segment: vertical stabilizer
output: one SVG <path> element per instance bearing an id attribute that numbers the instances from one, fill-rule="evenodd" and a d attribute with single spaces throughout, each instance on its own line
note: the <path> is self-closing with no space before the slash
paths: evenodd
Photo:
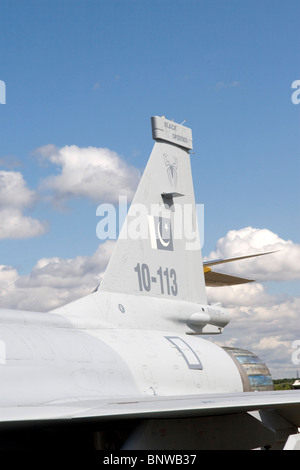
<path id="1" fill-rule="evenodd" d="M 162 117 L 151 117 L 152 133 L 155 144 L 123 226 L 103 279 L 98 291 L 116 292 L 206 303 L 206 297 L 201 250 L 197 220 L 189 152 L 192 148 L 192 133 L 190 129 Z"/>

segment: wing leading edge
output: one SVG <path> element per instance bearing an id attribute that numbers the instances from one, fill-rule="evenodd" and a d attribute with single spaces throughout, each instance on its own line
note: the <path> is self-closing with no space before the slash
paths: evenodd
<path id="1" fill-rule="evenodd" d="M 0 408 L 0 436 L 5 439 L 12 428 L 17 434 L 13 434 L 14 444 L 19 437 L 26 449 L 36 445 L 45 446 L 45 440 L 50 447 L 74 448 L 74 437 L 81 447 L 83 441 L 88 442 L 87 435 L 93 436 L 94 447 L 99 450 L 117 449 L 124 450 L 184 450 L 189 449 L 206 450 L 242 450 L 260 448 L 271 448 L 275 450 L 300 450 L 300 435 L 297 429 L 300 425 L 300 391 L 260 392 L 180 396 L 122 397 L 111 399 L 97 399 L 50 403 L 37 406 L 21 406 Z M 26 429 L 34 431 L 33 435 L 29 431 L 26 442 Z"/>
<path id="2" fill-rule="evenodd" d="M 300 391 L 247 392 L 220 394 L 180 396 L 124 397 L 113 399 L 96 399 L 44 404 L 38 406 L 10 407 L 0 408 L 0 428 L 10 423 L 38 422 L 56 420 L 83 420 L 104 421 L 116 419 L 134 419 L 199 417 L 238 413 L 270 409 L 278 411 L 294 425 L 300 428 Z"/>

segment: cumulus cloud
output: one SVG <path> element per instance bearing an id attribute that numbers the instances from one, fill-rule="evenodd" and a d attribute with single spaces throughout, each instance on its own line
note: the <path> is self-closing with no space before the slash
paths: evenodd
<path id="1" fill-rule="evenodd" d="M 18 274 L 16 269 L 12 267 L 3 265 L 0 265 L 0 298 L 5 298 L 6 294 L 14 289 L 14 287 L 15 283 L 18 278 Z"/>
<path id="2" fill-rule="evenodd" d="M 299 267 L 300 251 L 300 246 L 289 240 L 285 240 L 269 230 L 247 227 L 240 230 L 231 230 L 217 242 L 216 249 L 209 254 L 208 259 L 228 258 L 261 252 L 281 250 L 273 254 L 220 265 L 217 270 L 235 275 L 260 280 L 258 282 L 228 287 L 207 288 L 208 301 L 212 303 L 221 302 L 223 306 L 227 308 L 231 316 L 231 321 L 220 338 L 216 341 L 221 344 L 233 347 L 239 347 L 251 350 L 260 356 L 268 365 L 274 378 L 294 376 L 296 367 L 292 361 L 292 344 L 295 339 L 300 339 L 300 297 L 290 295 L 280 292 L 270 293 L 267 285 L 261 281 L 286 281 L 299 279 L 300 275 Z"/>
<path id="3" fill-rule="evenodd" d="M 291 346 L 293 341 L 300 338 L 299 316 L 300 308 L 300 297 L 280 293 L 270 294 L 266 285 L 258 283 L 230 287 L 212 288 L 207 289 L 209 303 L 220 302 L 229 311 L 231 318 L 230 324 L 226 327 L 222 336 L 216 341 L 227 346 L 248 349 L 259 355 L 267 364 L 270 368 L 272 373 L 279 377 L 295 376 L 295 368 L 291 359 Z"/>
<path id="4" fill-rule="evenodd" d="M 266 363 L 270 370 L 273 378 L 288 377 L 295 377 L 297 368 L 292 359 L 293 350 L 292 345 L 295 340 L 300 340 L 299 316 L 300 306 L 300 297 L 287 297 L 283 300 L 276 296 L 271 296 L 273 302 L 266 305 L 257 305 L 255 297 L 253 300 L 253 305 L 243 306 L 227 307 L 231 315 L 231 322 L 225 329 L 223 334 L 215 339 L 218 344 L 250 350 L 256 354 Z M 222 304 L 226 306 L 226 301 Z"/>
<path id="5" fill-rule="evenodd" d="M 47 229 L 47 224 L 39 221 L 31 217 L 25 216 L 17 209 L 0 209 L 0 239 L 18 239 L 29 238 L 39 236 L 45 233 Z"/>
<path id="6" fill-rule="evenodd" d="M 5 239 L 9 238 L 16 239 L 32 237 L 38 236 L 44 233 L 47 229 L 47 225 L 31 217 L 24 215 L 23 211 L 32 205 L 37 199 L 36 193 L 28 188 L 22 174 L 20 172 L 10 171 L 0 171 L 0 239 Z"/>
<path id="7" fill-rule="evenodd" d="M 48 311 L 58 307 L 90 293 L 100 282 L 113 249 L 115 242 L 109 241 L 100 245 L 94 254 L 90 256 L 78 256 L 74 258 L 66 259 L 57 257 L 47 258 L 43 258 L 39 260 L 28 275 L 20 275 L 15 268 L 8 266 L 0 266 L 0 281 L 1 285 L 0 294 L 0 308 L 8 308 L 29 310 L 36 311 Z"/>
<path id="8" fill-rule="evenodd" d="M 27 186 L 22 174 L 20 172 L 10 171 L 0 171 L 0 208 L 14 207 L 15 208 L 22 208 L 31 205 L 35 200 L 36 196 L 34 191 L 30 190 Z"/>
<path id="9" fill-rule="evenodd" d="M 85 197 L 99 203 L 104 202 L 114 202 L 118 201 L 119 196 L 126 196 L 130 199 L 132 198 L 136 189 L 140 175 L 137 169 L 127 164 L 117 153 L 105 148 L 97 148 L 93 147 L 81 148 L 75 145 L 58 148 L 52 145 L 48 145 L 37 149 L 37 153 L 57 167 L 59 173 L 46 178 L 41 182 L 40 189 L 52 191 L 53 199 L 57 202 L 62 202 L 71 197 Z"/>
<path id="10" fill-rule="evenodd" d="M 225 237 L 219 239 L 216 245 L 216 249 L 207 256 L 205 260 L 211 259 L 228 258 L 264 252 L 276 251 L 276 253 L 260 257 L 243 260 L 221 265 L 216 270 L 239 276 L 242 276 L 260 281 L 283 281 L 296 279 L 300 279 L 300 245 L 294 243 L 290 240 L 284 240 L 268 229 L 261 229 L 250 227 L 246 227 L 239 230 L 232 230 L 227 233 Z"/>

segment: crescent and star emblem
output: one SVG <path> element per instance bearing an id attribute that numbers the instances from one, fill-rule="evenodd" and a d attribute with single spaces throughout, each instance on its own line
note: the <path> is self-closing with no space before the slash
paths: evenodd
<path id="1" fill-rule="evenodd" d="M 161 223 L 159 220 L 158 224 L 158 228 L 157 232 L 159 239 L 160 243 L 165 247 L 168 247 L 170 243 L 170 239 L 169 237 L 168 241 L 164 241 L 163 237 L 162 239 L 161 231 L 160 226 L 161 228 Z M 165 223 L 164 226 L 164 230 L 167 232 L 169 232 L 169 227 L 167 223 Z"/>

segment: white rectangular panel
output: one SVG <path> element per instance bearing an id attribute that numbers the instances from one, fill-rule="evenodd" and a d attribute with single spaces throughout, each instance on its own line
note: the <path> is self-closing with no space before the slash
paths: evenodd
<path id="1" fill-rule="evenodd" d="M 163 117 L 155 116 L 151 118 L 152 130 L 152 135 L 154 140 L 163 140 L 191 150 L 193 148 L 192 139 L 192 130 L 182 125 L 176 123 Z"/>

